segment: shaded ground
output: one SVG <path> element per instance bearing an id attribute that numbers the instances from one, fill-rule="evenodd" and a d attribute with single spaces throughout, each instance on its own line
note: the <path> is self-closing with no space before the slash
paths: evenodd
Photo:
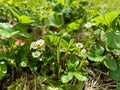
<path id="1" fill-rule="evenodd" d="M 85 82 L 85 90 L 116 90 L 116 81 L 113 81 L 113 80 L 109 78 L 108 73 L 109 72 L 104 72 L 94 68 L 90 67 L 88 68 L 87 69 L 87 70 L 89 74 L 89 80 Z"/>

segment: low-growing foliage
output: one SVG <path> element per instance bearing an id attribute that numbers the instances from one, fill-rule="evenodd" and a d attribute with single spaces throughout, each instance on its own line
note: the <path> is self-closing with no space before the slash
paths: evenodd
<path id="1" fill-rule="evenodd" d="M 25 73 L 36 76 L 31 78 L 29 84 L 35 84 L 35 89 L 37 86 L 41 89 L 46 90 L 83 90 L 83 83 L 89 79 L 89 75 L 87 71 L 86 67 L 91 66 L 90 63 L 97 63 L 100 67 L 104 67 L 109 73 L 108 77 L 116 81 L 118 84 L 116 88 L 119 90 L 120 88 L 120 60 L 120 29 L 119 31 L 120 25 L 120 12 L 119 8 L 115 9 L 108 10 L 108 9 L 103 10 L 103 7 L 96 7 L 91 1 L 87 0 L 86 1 L 82 0 L 81 1 L 77 0 L 33 0 L 35 1 L 29 0 L 0 0 L 0 60 L 0 81 L 4 80 L 4 78 L 8 78 L 12 77 L 14 82 L 9 84 L 8 90 L 13 90 L 13 87 L 15 90 L 21 90 L 23 85 L 25 90 L 32 88 L 27 86 L 23 82 L 27 80 L 23 79 L 17 79 L 24 76 L 19 75 Z M 31 28 L 32 27 L 42 30 L 41 33 L 33 36 L 30 32 L 36 31 Z M 35 38 L 39 36 L 41 38 Z M 17 89 L 17 84 L 19 87 Z"/>

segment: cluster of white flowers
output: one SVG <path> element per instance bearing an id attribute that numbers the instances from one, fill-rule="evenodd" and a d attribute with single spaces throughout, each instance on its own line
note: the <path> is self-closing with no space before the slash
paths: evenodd
<path id="1" fill-rule="evenodd" d="M 80 56 L 84 57 L 85 59 L 86 55 L 86 50 L 82 47 L 84 47 L 83 43 L 79 43 L 81 42 L 77 43 L 76 42 L 76 47 L 80 49 L 81 49 Z"/>
<path id="2" fill-rule="evenodd" d="M 88 22 L 83 26 L 88 29 L 88 28 L 92 28 L 90 27 L 97 25 L 94 23 Z"/>
<path id="3" fill-rule="evenodd" d="M 40 51 L 38 51 L 38 49 L 44 46 L 45 44 L 45 40 L 41 39 L 39 40 L 35 41 L 37 42 L 32 42 L 30 46 L 30 49 L 36 49 L 37 51 L 33 52 L 32 51 L 32 55 L 34 58 L 38 58 L 41 54 Z"/>
<path id="4" fill-rule="evenodd" d="M 32 42 L 30 46 L 30 49 L 38 49 L 40 47 L 44 46 L 45 42 L 43 39 L 39 39 L 41 40 L 37 40 L 36 42 Z"/>

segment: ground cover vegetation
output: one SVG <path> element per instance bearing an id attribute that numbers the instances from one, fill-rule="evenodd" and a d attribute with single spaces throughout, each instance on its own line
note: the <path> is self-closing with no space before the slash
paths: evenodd
<path id="1" fill-rule="evenodd" d="M 109 1 L 108 0 L 104 1 L 102 0 L 98 2 L 95 0 L 0 0 L 0 89 L 3 90 L 120 90 L 120 29 L 120 6 L 119 0 Z"/>

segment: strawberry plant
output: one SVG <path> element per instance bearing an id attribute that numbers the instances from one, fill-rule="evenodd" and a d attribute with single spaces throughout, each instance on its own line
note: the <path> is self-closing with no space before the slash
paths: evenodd
<path id="1" fill-rule="evenodd" d="M 120 89 L 120 85 L 119 81 L 120 75 L 119 70 L 120 72 L 120 39 L 119 41 L 120 35 L 120 12 L 119 8 L 111 8 L 106 5 L 101 6 L 102 0 L 98 2 L 89 0 L 37 0 L 31 1 L 33 0 L 0 0 L 0 82 L 1 82 L 0 86 L 4 86 L 4 81 L 8 80 L 9 84 L 6 86 L 8 90 L 12 90 L 16 89 L 23 90 L 21 89 L 28 90 L 44 90 L 77 90 L 89 89 L 89 87 L 86 89 L 86 83 L 90 82 L 92 74 L 93 75 L 92 80 L 90 84 L 93 83 L 93 87 L 100 84 L 98 79 L 105 76 L 109 81 L 109 77 L 110 78 L 115 81 L 115 85 L 118 85 L 114 88 Z M 103 78 L 103 83 L 106 82 Z M 105 87 L 109 90 L 108 86 Z M 101 89 L 99 85 L 99 89 Z M 97 74 L 100 73 L 100 75 Z"/>

